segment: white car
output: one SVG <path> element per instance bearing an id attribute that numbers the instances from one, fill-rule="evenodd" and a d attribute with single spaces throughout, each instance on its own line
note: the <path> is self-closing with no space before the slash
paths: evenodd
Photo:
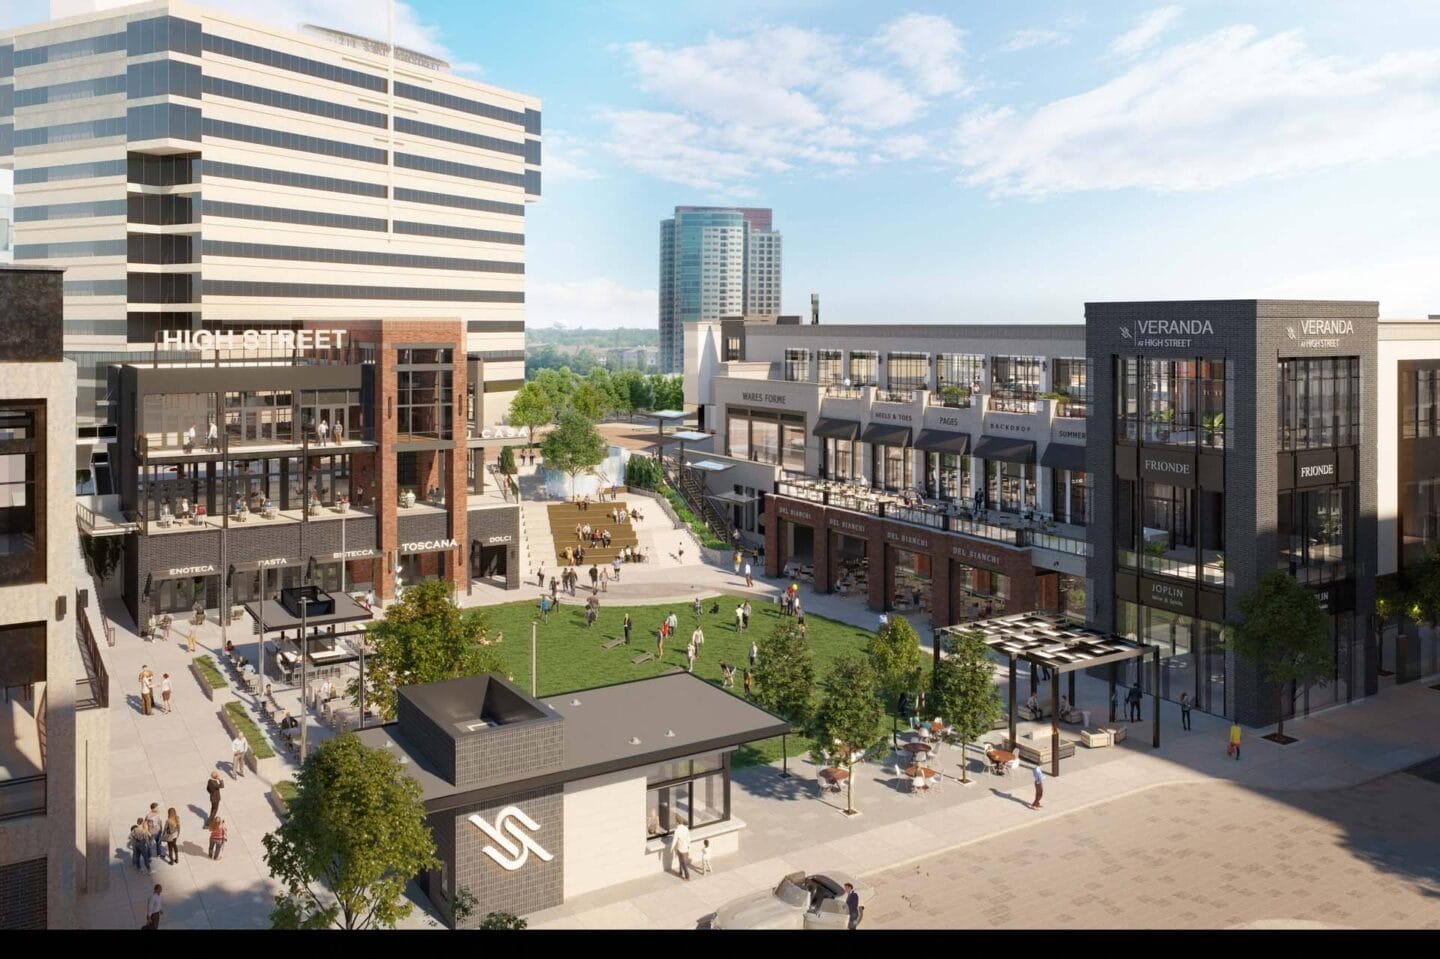
<path id="1" fill-rule="evenodd" d="M 710 918 L 709 929 L 824 929 L 847 930 L 849 922 L 844 884 L 850 882 L 860 896 L 862 907 L 870 901 L 873 892 L 849 876 L 837 873 L 829 875 L 794 873 L 783 878 L 773 890 L 742 897 L 724 905 Z"/>

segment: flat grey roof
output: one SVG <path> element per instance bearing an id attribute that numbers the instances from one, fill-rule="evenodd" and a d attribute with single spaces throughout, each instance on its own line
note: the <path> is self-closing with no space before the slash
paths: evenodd
<path id="1" fill-rule="evenodd" d="M 791 338 L 835 338 L 875 336 L 889 338 L 922 338 L 951 339 L 962 337 L 997 339 L 1028 339 L 1045 340 L 1073 338 L 1084 341 L 1085 324 L 1078 322 L 1058 324 L 831 324 L 788 326 L 746 325 L 745 336 L 775 336 Z"/>
<path id="2" fill-rule="evenodd" d="M 437 773 L 423 753 L 403 736 L 397 723 L 365 729 L 357 733 L 364 745 L 389 750 L 420 785 L 431 811 L 465 805 L 480 799 L 575 781 L 622 770 L 646 766 L 713 750 L 726 749 L 789 732 L 788 723 L 689 673 L 683 672 L 541 698 L 540 703 L 563 718 L 564 753 L 562 767 L 474 789 L 458 788 Z"/>
<path id="3" fill-rule="evenodd" d="M 308 617 L 306 623 L 310 628 L 372 620 L 373 613 L 356 603 L 348 594 L 336 591 L 328 594 L 335 602 L 335 614 Z M 301 619 L 293 615 L 276 600 L 267 600 L 263 604 L 265 633 L 301 628 Z M 258 623 L 261 604 L 251 602 L 244 605 L 246 612 Z"/>

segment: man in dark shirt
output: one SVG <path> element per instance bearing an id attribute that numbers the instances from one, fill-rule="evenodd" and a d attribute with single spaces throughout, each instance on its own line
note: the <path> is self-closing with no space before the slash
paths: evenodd
<path id="1" fill-rule="evenodd" d="M 851 883 L 844 883 L 844 889 L 846 893 L 845 902 L 849 916 L 848 929 L 853 930 L 858 926 L 862 913 L 858 894 Z"/>

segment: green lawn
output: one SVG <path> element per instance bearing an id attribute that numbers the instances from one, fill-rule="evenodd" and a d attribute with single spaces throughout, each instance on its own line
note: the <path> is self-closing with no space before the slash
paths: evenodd
<path id="1" fill-rule="evenodd" d="M 600 618 L 595 626 L 587 629 L 584 622 L 585 590 L 573 598 L 561 594 L 561 607 L 549 614 L 549 621 L 539 623 L 537 641 L 538 691 L 541 696 L 654 676 L 686 665 L 685 648 L 697 622 L 690 604 L 612 605 L 613 594 L 600 593 Z M 779 607 L 772 602 L 753 602 L 749 630 L 737 634 L 734 628 L 734 609 L 744 598 L 723 596 L 704 600 L 700 622 L 706 637 L 695 669 L 696 675 L 719 686 L 721 661 L 738 667 L 734 693 L 743 696 L 743 677 L 751 641 L 767 634 L 780 620 Z M 500 649 L 516 685 L 528 692 L 530 684 L 530 622 L 540 620 L 537 602 L 522 602 L 484 608 L 490 619 L 490 638 L 503 631 L 504 639 Z M 807 637 L 811 645 L 817 682 L 843 650 L 861 651 L 869 640 L 870 632 L 806 612 Z M 781 757 L 781 741 L 777 738 L 743 747 L 734 757 L 737 767 L 771 762 Z M 678 635 L 667 641 L 663 659 L 635 665 L 630 661 L 642 652 L 655 653 L 658 626 L 671 610 L 679 617 Z M 630 612 L 634 626 L 630 645 L 603 651 L 602 643 L 624 636 L 620 626 L 625 612 Z M 805 751 L 803 737 L 791 736 L 789 746 L 792 757 Z M 719 612 L 713 615 L 709 609 L 718 600 Z"/>

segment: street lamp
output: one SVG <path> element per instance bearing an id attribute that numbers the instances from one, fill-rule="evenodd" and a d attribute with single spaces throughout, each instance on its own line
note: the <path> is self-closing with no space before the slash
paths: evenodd
<path id="1" fill-rule="evenodd" d="M 301 720 L 301 735 L 300 758 L 303 764 L 308 755 L 308 669 L 308 615 L 309 597 L 304 588 L 312 582 L 315 573 L 316 559 L 312 554 L 308 560 L 304 573 L 300 595 L 301 605 Z"/>
<path id="2" fill-rule="evenodd" d="M 360 674 L 358 692 L 359 720 L 358 725 L 360 729 L 365 728 L 366 713 L 365 694 L 365 657 L 368 638 L 367 634 L 362 632 L 358 638 L 347 639 L 347 644 L 352 651 L 357 653 L 359 657 L 359 668 Z"/>

